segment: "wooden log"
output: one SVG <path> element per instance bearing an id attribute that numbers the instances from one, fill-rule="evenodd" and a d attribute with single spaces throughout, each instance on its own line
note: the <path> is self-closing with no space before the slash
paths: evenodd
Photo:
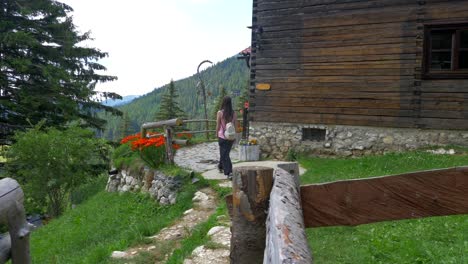
<path id="1" fill-rule="evenodd" d="M 265 223 L 269 197 L 273 182 L 273 168 L 263 167 L 251 166 L 249 167 L 239 167 L 234 169 L 233 188 L 233 212 L 232 223 L 231 252 L 230 256 L 231 262 L 235 264 L 240 263 L 244 264 L 263 263 L 263 259 L 265 247 L 266 230 Z"/>
<path id="2" fill-rule="evenodd" d="M 280 264 L 285 263 L 308 264 L 312 263 L 312 256 L 309 248 L 305 231 L 304 219 L 302 214 L 301 199 L 299 191 L 299 185 L 294 176 L 283 169 L 280 168 L 275 170 L 275 178 L 273 187 L 270 196 L 270 204 L 268 212 L 266 242 L 266 246 L 263 264 Z M 293 166 L 288 164 L 286 167 Z"/>
<path id="3" fill-rule="evenodd" d="M 168 120 L 153 122 L 145 123 L 141 126 L 143 129 L 156 128 L 166 126 L 179 126 L 183 124 L 183 123 L 182 119 L 177 118 L 175 119 Z"/>
<path id="4" fill-rule="evenodd" d="M 16 202 L 22 203 L 24 199 L 24 195 L 19 184 L 14 180 L 10 178 L 7 178 L 0 180 L 0 223 L 8 223 L 8 216 L 11 208 L 15 206 Z"/>
<path id="5" fill-rule="evenodd" d="M 11 239 L 9 234 L 7 232 L 0 240 L 0 263 L 6 263 L 11 257 Z"/>
<path id="6" fill-rule="evenodd" d="M 300 177 L 299 164 L 296 162 L 288 162 L 290 163 L 286 163 L 278 164 L 277 167 L 282 169 L 289 173 L 293 178 L 299 192 L 300 190 L 300 182 L 299 175 Z"/>
<path id="7" fill-rule="evenodd" d="M 0 180 L 0 223 L 7 223 L 11 239 L 11 256 L 13 264 L 27 264 L 31 263 L 29 244 L 29 235 L 33 226 L 26 222 L 25 211 L 23 205 L 24 195 L 22 190 L 17 182 L 9 177 L 4 179 Z"/>
<path id="8" fill-rule="evenodd" d="M 177 139 L 173 139 L 172 142 L 174 144 L 183 145 L 185 146 L 190 145 L 190 141 L 188 140 Z"/>
<path id="9" fill-rule="evenodd" d="M 309 185 L 301 187 L 302 204 L 306 227 L 335 226 L 341 225 L 352 226 L 374 222 L 460 214 L 468 214 L 468 166 L 447 169 L 424 171 L 397 175 L 364 179 L 341 181 L 329 183 Z"/>
<path id="10" fill-rule="evenodd" d="M 165 140 L 166 158 L 166 163 L 169 164 L 174 164 L 174 152 L 172 146 L 173 139 L 172 138 L 172 128 L 170 127 L 166 127 L 165 132 Z"/>

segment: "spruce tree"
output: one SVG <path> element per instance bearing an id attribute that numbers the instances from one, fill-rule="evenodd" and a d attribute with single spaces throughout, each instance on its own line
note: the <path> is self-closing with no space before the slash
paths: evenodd
<path id="1" fill-rule="evenodd" d="M 101 128 L 106 122 L 95 114 L 99 110 L 104 110 L 117 114 L 121 112 L 111 107 L 104 106 L 94 99 L 99 95 L 95 90 L 96 83 L 116 80 L 115 76 L 101 75 L 96 72 L 106 68 L 97 62 L 108 54 L 97 49 L 85 47 L 78 44 L 91 38 L 89 33 L 82 34 L 78 32 L 69 13 L 73 10 L 70 6 L 53 0 L 0 0 L 0 101 L 0 136 L 4 137 L 12 132 L 37 123 L 41 120 L 45 120 L 45 126 L 62 126 L 72 120 L 81 120 L 83 125 Z M 115 99 L 121 97 L 113 92 L 100 94 Z"/>
<path id="2" fill-rule="evenodd" d="M 171 81 L 168 88 L 166 93 L 162 96 L 159 110 L 156 114 L 156 119 L 159 120 L 167 120 L 177 118 L 185 118 L 186 116 L 184 112 L 179 106 L 177 101 L 176 100 L 179 96 L 178 94 L 175 86 L 173 80 L 171 80 Z"/>
<path id="3" fill-rule="evenodd" d="M 130 130 L 130 119 L 127 112 L 124 112 L 121 120 L 120 129 L 120 140 L 124 138 L 129 135 L 130 135 L 131 131 Z"/>
<path id="4" fill-rule="evenodd" d="M 219 94 L 215 102 L 214 107 L 212 113 L 212 119 L 216 121 L 217 113 L 221 108 L 224 97 L 227 95 L 226 88 L 225 90 L 224 86 L 221 86 Z"/>
<path id="5" fill-rule="evenodd" d="M 211 115 L 211 119 L 214 120 L 218 119 L 217 118 L 217 113 L 221 108 L 224 97 L 227 95 L 227 92 L 223 85 L 221 86 L 218 97 L 216 99 L 214 103 Z M 211 123 L 210 125 L 211 129 L 215 129 L 216 125 L 216 123 Z"/>

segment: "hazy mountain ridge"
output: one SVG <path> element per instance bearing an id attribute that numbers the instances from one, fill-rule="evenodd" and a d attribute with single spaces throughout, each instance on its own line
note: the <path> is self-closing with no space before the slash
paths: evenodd
<path id="1" fill-rule="evenodd" d="M 109 106 L 114 106 L 114 107 L 123 105 L 127 104 L 131 102 L 135 99 L 139 97 L 141 95 L 130 95 L 126 96 L 123 96 L 122 99 L 119 100 L 109 99 L 103 102 L 104 105 Z"/>
<path id="2" fill-rule="evenodd" d="M 214 65 L 201 72 L 201 75 L 206 87 L 208 114 L 212 112 L 213 105 L 219 94 L 220 88 L 224 87 L 229 95 L 236 101 L 238 94 L 248 87 L 249 70 L 244 60 L 239 60 L 235 57 L 231 57 Z M 161 97 L 166 91 L 171 78 L 168 76 L 168 84 L 155 89 L 151 92 L 134 99 L 130 103 L 115 107 L 128 114 L 130 126 L 130 132 L 138 132 L 142 123 L 155 121 L 156 114 L 159 109 L 159 104 Z M 203 118 L 203 97 L 196 85 L 200 82 L 198 77 L 195 73 L 194 75 L 180 80 L 174 81 L 175 86 L 179 95 L 178 101 L 179 105 L 185 112 L 189 118 Z M 118 140 L 123 136 L 122 128 L 123 118 L 111 115 L 103 116 L 108 122 L 103 135 L 107 138 L 113 140 Z"/>

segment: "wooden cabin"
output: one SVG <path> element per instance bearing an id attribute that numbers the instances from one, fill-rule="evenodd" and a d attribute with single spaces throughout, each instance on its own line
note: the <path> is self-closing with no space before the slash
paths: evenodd
<path id="1" fill-rule="evenodd" d="M 253 0 L 253 15 L 251 61 L 251 121 L 262 125 L 279 123 L 286 124 L 319 125 L 326 130 L 335 126 L 355 126 L 417 129 L 420 134 L 431 130 L 447 130 L 456 137 L 468 131 L 468 0 L 445 1 L 441 0 L 350 0 L 346 1 L 328 0 Z"/>

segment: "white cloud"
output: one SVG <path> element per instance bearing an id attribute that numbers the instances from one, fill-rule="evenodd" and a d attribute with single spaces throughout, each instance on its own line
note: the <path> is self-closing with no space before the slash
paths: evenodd
<path id="1" fill-rule="evenodd" d="M 100 0 L 61 0 L 74 8 L 75 23 L 82 32 L 91 30 L 94 41 L 86 44 L 109 53 L 109 57 L 101 61 L 108 69 L 107 74 L 118 76 L 118 81 L 98 85 L 98 90 L 114 91 L 123 95 L 146 93 L 169 82 L 171 78 L 177 80 L 194 74 L 199 63 L 205 59 L 217 62 L 235 54 L 249 45 L 250 41 L 250 32 L 246 28 L 250 23 L 251 1 L 245 0 L 240 1 L 220 0 L 176 0 L 172 1 L 154 0 L 122 1 Z M 240 9 L 236 14 L 232 14 L 234 8 Z"/>

